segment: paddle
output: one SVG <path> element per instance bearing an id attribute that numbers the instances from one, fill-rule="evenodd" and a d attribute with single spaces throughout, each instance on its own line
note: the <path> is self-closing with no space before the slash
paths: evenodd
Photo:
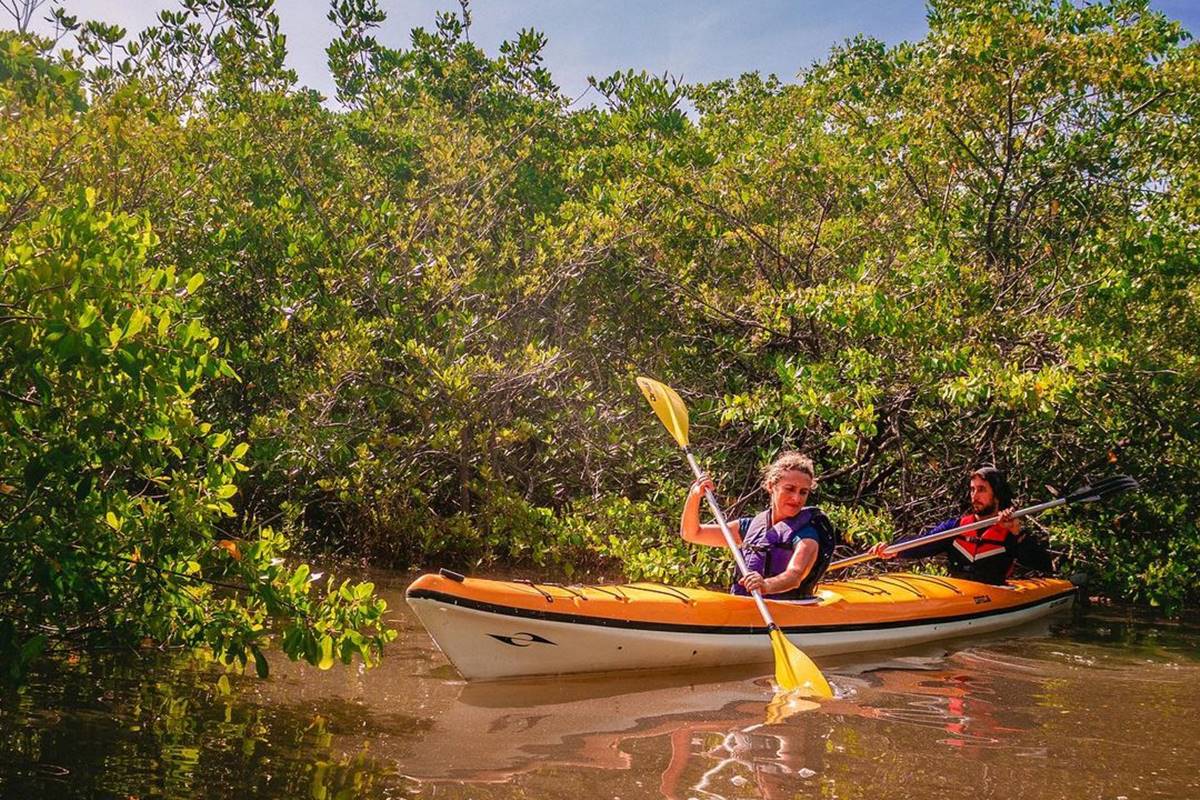
<path id="1" fill-rule="evenodd" d="M 1121 475 L 1105 479 L 1092 486 L 1084 486 L 1063 497 L 1018 510 L 1013 513 L 1013 518 L 1020 518 L 1059 506 L 1096 501 L 1130 490 L 1136 490 L 1138 486 L 1137 481 L 1128 476 Z M 951 538 L 961 533 L 989 527 L 999 520 L 998 514 L 968 524 L 887 546 L 884 550 L 889 554 L 896 554 L 923 545 Z M 831 563 L 826 573 L 875 559 L 881 557 L 871 553 L 865 553 L 849 557 Z"/>
<path id="2" fill-rule="evenodd" d="M 774 621 L 760 593 L 756 591 L 751 594 L 763 619 L 767 625 L 775 658 L 775 678 L 780 689 L 828 698 L 834 694 L 827 681 L 812 660 L 788 640 Z M 687 460 L 698 480 L 703 474 L 688 445 L 688 412 L 678 394 L 668 386 L 645 377 L 637 377 L 637 384 L 664 425 L 683 450 Z M 706 489 L 705 497 L 742 575 L 748 572 L 745 562 L 713 493 Z"/>

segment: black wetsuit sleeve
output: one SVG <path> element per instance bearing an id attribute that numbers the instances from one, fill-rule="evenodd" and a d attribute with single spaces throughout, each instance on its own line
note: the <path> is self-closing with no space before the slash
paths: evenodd
<path id="1" fill-rule="evenodd" d="M 946 553 L 952 545 L 953 537 L 919 546 L 897 554 L 897 558 L 905 560 L 912 560 L 932 557 Z M 946 531 L 958 525 L 958 518 L 951 518 L 940 523 L 932 528 L 917 535 L 909 536 L 894 540 L 893 544 L 900 544 L 923 536 Z"/>
<path id="2" fill-rule="evenodd" d="M 1029 569 L 1042 572 L 1049 572 L 1053 570 L 1053 558 L 1041 541 L 1029 532 L 1013 548 L 1013 552 L 1018 563 L 1022 566 Z"/>

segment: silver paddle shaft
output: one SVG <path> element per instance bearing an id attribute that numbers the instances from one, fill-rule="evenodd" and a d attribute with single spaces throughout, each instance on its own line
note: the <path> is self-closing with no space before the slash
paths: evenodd
<path id="1" fill-rule="evenodd" d="M 717 521 L 727 545 L 734 557 L 741 576 L 747 575 L 749 571 L 726 519 L 717 502 L 716 498 L 711 490 L 705 490 L 705 497 L 712 513 Z M 778 628 L 765 604 L 760 592 L 756 591 L 750 592 L 761 615 L 769 628 Z M 684 452 L 697 480 L 703 479 L 704 474 L 690 450 L 685 447 Z"/>
<path id="2" fill-rule="evenodd" d="M 998 514 L 970 523 L 903 542 L 890 545 L 884 548 L 884 554 L 893 555 L 924 545 L 954 537 L 961 533 L 989 527 L 999 521 Z M 1013 513 L 1013 518 L 1020 518 L 1072 502 L 1086 501 L 1093 498 L 1077 498 L 1070 500 L 1063 497 L 1018 510 Z M 871 553 L 864 553 L 835 561 L 829 566 L 828 570 L 840 569 L 875 559 L 879 557 Z"/>

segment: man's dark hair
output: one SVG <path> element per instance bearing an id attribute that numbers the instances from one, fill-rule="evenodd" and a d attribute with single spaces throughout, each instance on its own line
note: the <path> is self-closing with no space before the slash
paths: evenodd
<path id="1" fill-rule="evenodd" d="M 1004 473 L 993 465 L 984 465 L 972 472 L 971 477 L 980 477 L 990 485 L 996 501 L 998 511 L 1002 511 L 1012 506 L 1013 500 L 1013 495 Z"/>

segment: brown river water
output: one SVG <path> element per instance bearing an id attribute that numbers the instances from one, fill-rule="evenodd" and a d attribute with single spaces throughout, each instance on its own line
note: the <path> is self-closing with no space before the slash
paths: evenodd
<path id="1" fill-rule="evenodd" d="M 376 670 L 340 666 L 326 672 L 273 657 L 271 679 L 228 674 L 181 655 L 92 654 L 44 663 L 22 689 L 0 693 L 0 798 L 248 798 L 338 800 L 345 798 L 575 798 L 705 800 L 744 798 L 943 798 L 1200 799 L 1200 619 L 1151 620 L 1131 610 L 1093 607 L 1029 628 L 908 651 L 819 660 L 839 697 L 767 725 L 771 668 L 466 684 L 451 668 L 402 601 L 408 576 L 393 575 L 380 582 L 399 635 Z"/>

